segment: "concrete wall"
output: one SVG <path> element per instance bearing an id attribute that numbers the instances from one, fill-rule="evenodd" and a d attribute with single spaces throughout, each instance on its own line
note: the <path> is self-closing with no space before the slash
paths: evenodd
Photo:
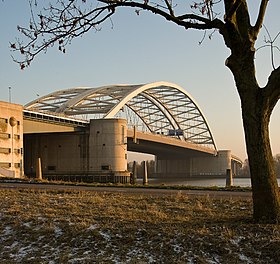
<path id="1" fill-rule="evenodd" d="M 163 156 L 159 155 L 156 159 L 156 175 L 163 177 L 171 177 L 186 178 L 191 177 L 216 176 L 225 176 L 227 169 L 232 169 L 231 154 L 231 150 L 222 150 L 217 152 L 216 156 L 187 157 L 183 159 L 170 156 Z"/>
<path id="2" fill-rule="evenodd" d="M 90 120 L 89 152 L 89 167 L 90 171 L 110 171 L 127 172 L 127 124 L 125 119 L 100 119 L 98 120 Z"/>
<path id="3" fill-rule="evenodd" d="M 226 171 L 227 169 L 231 169 L 231 151 L 229 150 L 219 150 L 216 156 L 198 158 L 200 157 L 194 158 L 192 160 L 192 175 L 190 176 L 201 176 L 206 175 L 204 176 L 211 175 L 222 176 L 226 175 Z"/>
<path id="4" fill-rule="evenodd" d="M 170 157 L 169 158 L 164 156 L 156 156 L 156 174 L 162 177 L 172 177 L 181 178 L 190 177 L 191 163 L 191 159 L 189 158 L 181 159 L 177 159 Z"/>
<path id="5" fill-rule="evenodd" d="M 42 169 L 43 175 L 56 174 L 78 174 L 80 175 L 88 172 L 88 133 L 86 132 L 75 132 L 69 133 L 65 132 L 61 133 L 29 134 L 24 135 L 25 163 L 25 173 L 29 176 L 35 176 L 37 159 L 41 157 Z"/>
<path id="6" fill-rule="evenodd" d="M 5 102 L 0 102 L 0 175 L 10 177 L 14 177 L 18 178 L 24 175 L 23 166 L 23 114 L 22 112 L 23 108 L 21 105 L 13 104 Z"/>
<path id="7" fill-rule="evenodd" d="M 100 176 L 113 175 L 114 178 L 109 179 L 118 182 L 128 182 L 130 174 L 127 170 L 127 131 L 126 120 L 122 119 L 105 119 L 101 120 L 91 120 L 89 128 L 85 128 L 83 132 L 40 133 L 28 134 L 24 134 L 25 162 L 25 172 L 27 176 L 34 177 L 36 172 L 36 165 L 39 157 L 41 160 L 43 177 L 54 175 L 75 175 L 80 177 L 85 176 Z"/>

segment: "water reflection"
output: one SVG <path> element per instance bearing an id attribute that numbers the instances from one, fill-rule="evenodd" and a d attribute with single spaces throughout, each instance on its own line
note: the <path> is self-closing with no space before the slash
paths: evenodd
<path id="1" fill-rule="evenodd" d="M 150 184 L 154 184 L 158 185 L 162 184 L 171 185 L 181 185 L 200 186 L 205 187 L 205 186 L 209 187 L 210 186 L 225 187 L 226 183 L 226 179 L 220 178 L 210 178 L 190 179 L 186 179 L 178 178 L 180 179 L 172 178 L 150 178 L 149 181 Z M 251 187 L 251 182 L 250 178 L 234 178 L 233 181 L 233 186 L 247 187 Z M 138 179 L 139 183 L 141 183 L 141 179 Z M 278 184 L 280 184 L 280 179 L 278 179 Z"/>

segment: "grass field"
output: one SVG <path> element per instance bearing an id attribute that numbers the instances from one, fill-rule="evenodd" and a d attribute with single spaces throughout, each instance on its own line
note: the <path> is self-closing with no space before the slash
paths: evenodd
<path id="1" fill-rule="evenodd" d="M 252 222 L 251 200 L 201 198 L 194 198 L 183 195 L 180 191 L 175 195 L 157 196 L 111 193 L 98 193 L 83 191 L 39 191 L 17 190 L 0 190 L 0 201 L 1 207 L 0 220 L 0 263 L 133 263 L 280 263 L 280 225 L 259 225 Z"/>

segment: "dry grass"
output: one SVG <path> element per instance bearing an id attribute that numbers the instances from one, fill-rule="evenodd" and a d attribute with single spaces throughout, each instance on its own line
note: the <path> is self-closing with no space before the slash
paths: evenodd
<path id="1" fill-rule="evenodd" d="M 249 200 L 214 200 L 208 197 L 204 198 L 190 198 L 179 192 L 174 196 L 147 196 L 112 193 L 98 193 L 82 191 L 37 191 L 15 190 L 0 190 L 0 204 L 1 208 L 0 219 L 0 263 L 171 263 L 280 263 L 280 226 L 272 225 L 258 225 L 251 222 L 251 205 Z"/>

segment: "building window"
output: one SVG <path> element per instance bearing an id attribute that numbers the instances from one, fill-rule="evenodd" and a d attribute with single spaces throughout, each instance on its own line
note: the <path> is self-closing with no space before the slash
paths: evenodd
<path id="1" fill-rule="evenodd" d="M 0 147 L 0 153 L 7 154 L 11 153 L 11 149 L 10 148 L 6 148 Z"/>
<path id="2" fill-rule="evenodd" d="M 0 118 L 0 123 L 8 123 L 8 119 L 4 118 Z"/>
<path id="3" fill-rule="evenodd" d="M 0 162 L 0 167 L 5 168 L 10 168 L 11 167 L 11 163 L 5 162 Z"/>
<path id="4" fill-rule="evenodd" d="M 0 132 L 0 138 L 4 139 L 8 139 L 12 136 L 8 133 L 4 133 Z"/>
<path id="5" fill-rule="evenodd" d="M 16 134 L 14 134 L 14 139 L 19 140 L 20 139 L 20 135 Z"/>
<path id="6" fill-rule="evenodd" d="M 21 149 L 14 149 L 14 153 L 16 154 L 20 154 L 21 153 Z"/>

